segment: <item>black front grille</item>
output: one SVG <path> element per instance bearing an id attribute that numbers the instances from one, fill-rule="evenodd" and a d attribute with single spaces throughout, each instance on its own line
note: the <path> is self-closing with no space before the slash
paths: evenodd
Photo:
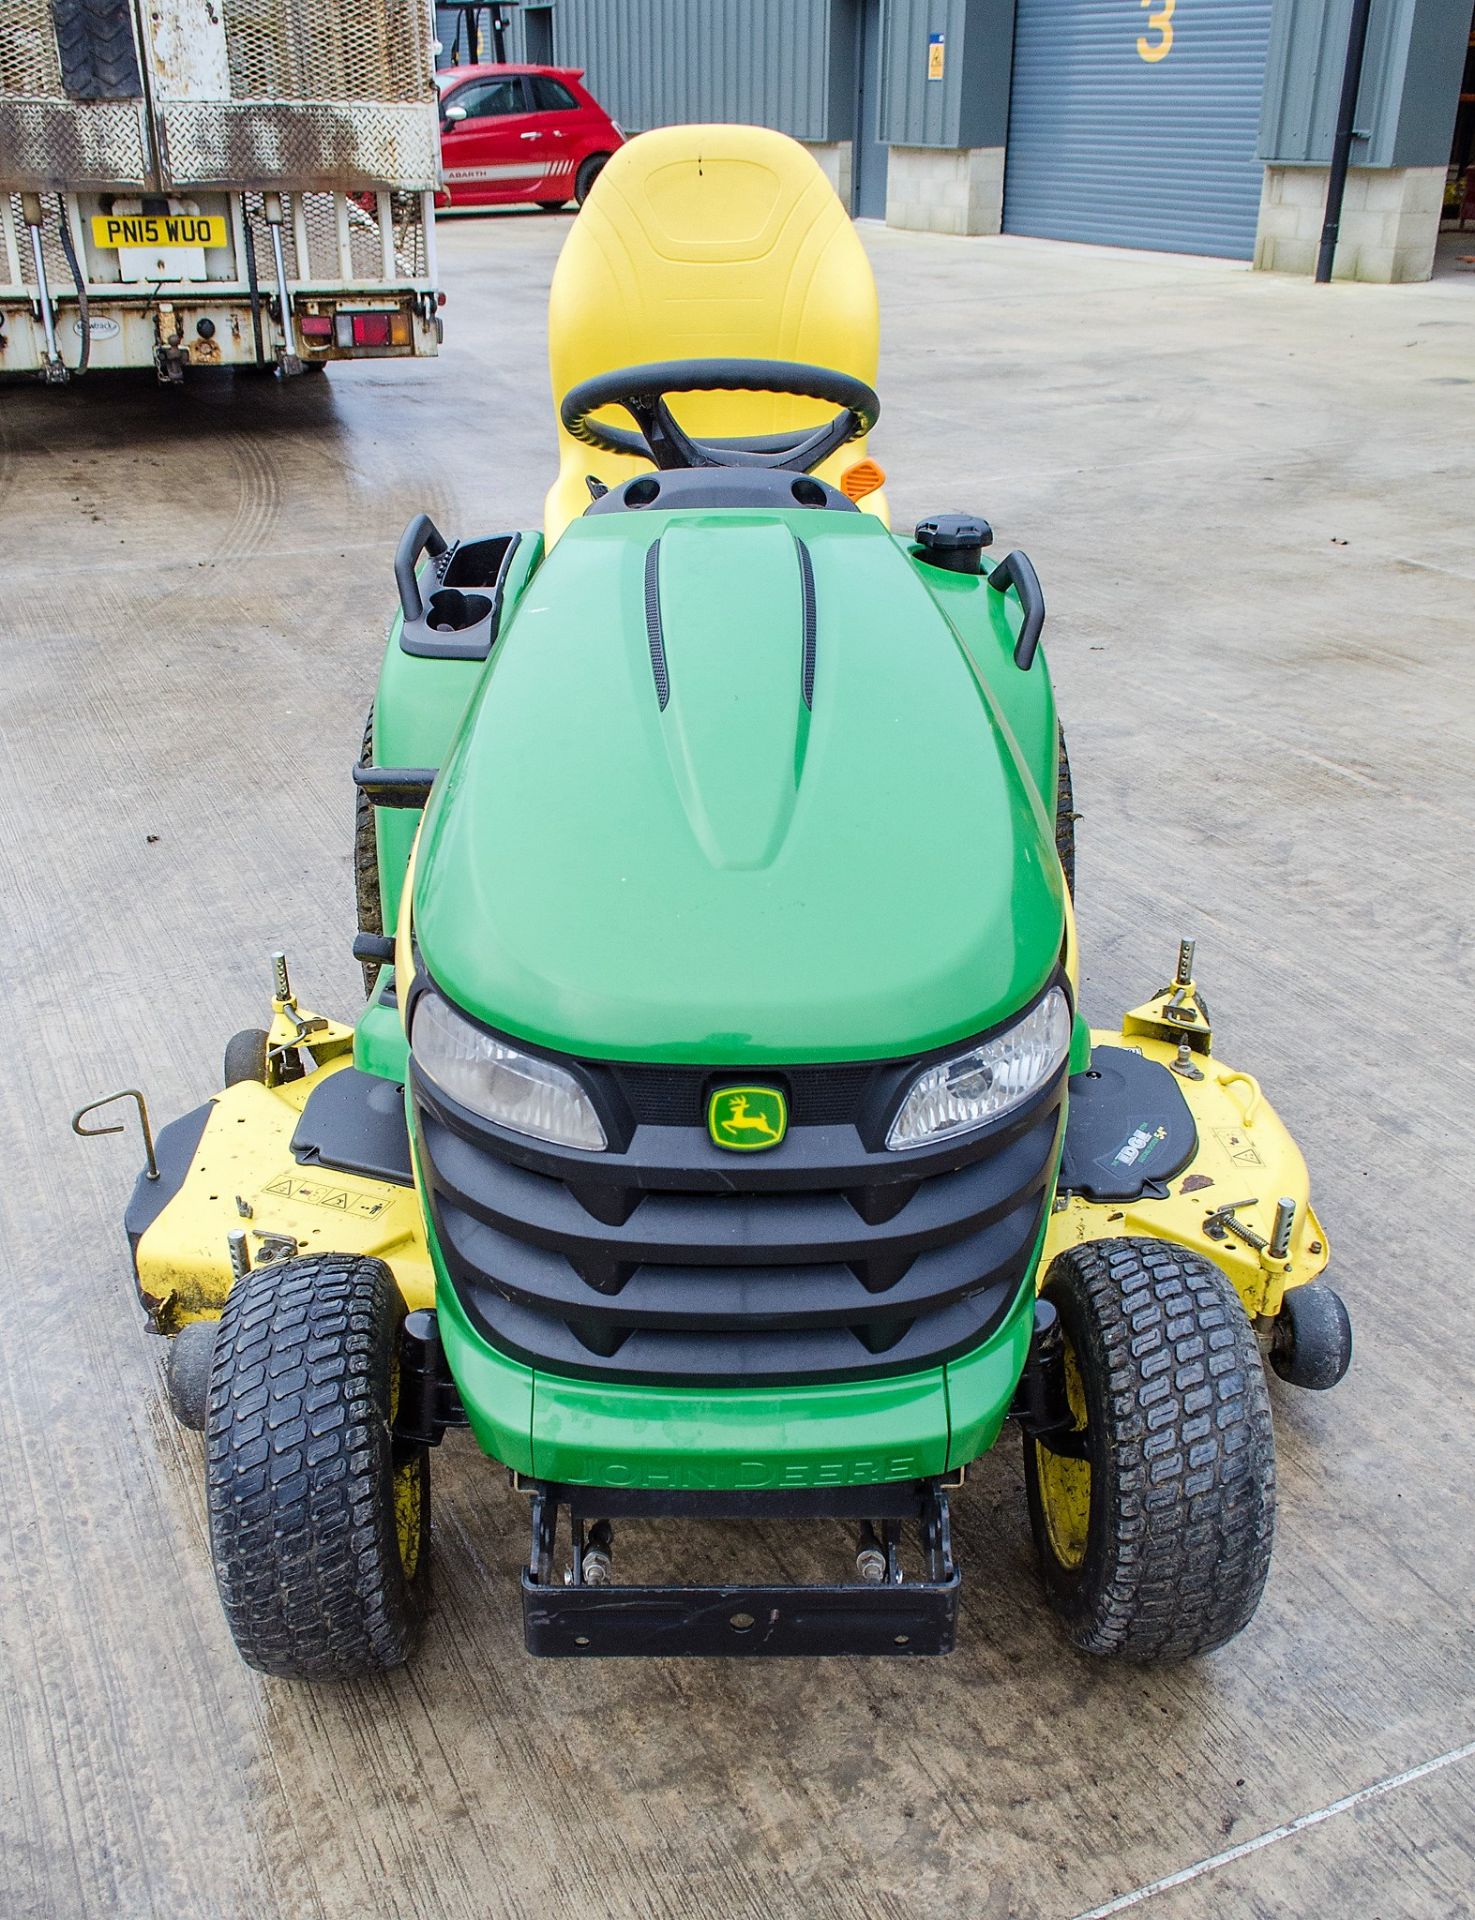
<path id="1" fill-rule="evenodd" d="M 733 1074 L 639 1066 L 611 1066 L 635 1122 L 624 1150 L 594 1154 L 554 1148 L 493 1127 L 446 1101 L 412 1065 L 412 1090 L 432 1220 L 451 1283 L 468 1317 L 494 1346 L 539 1369 L 588 1377 L 688 1385 L 780 1384 L 874 1377 L 932 1367 L 979 1346 L 1006 1316 L 1025 1279 L 1059 1156 L 1064 1072 L 1017 1116 L 959 1141 L 898 1154 L 868 1148 L 856 1124 L 878 1067 L 764 1069 L 763 1082 L 788 1088 L 794 1122 L 781 1146 L 752 1156 L 728 1153 L 712 1144 L 705 1127 L 706 1090 Z"/>
<path id="2" fill-rule="evenodd" d="M 706 1069 L 624 1063 L 604 1068 L 622 1094 L 635 1124 L 704 1128 L 709 1094 L 714 1086 L 745 1077 L 730 1069 L 718 1072 Z M 871 1064 L 757 1070 L 755 1076 L 765 1085 L 777 1085 L 786 1095 L 792 1125 L 829 1126 L 855 1122 L 877 1071 Z"/>

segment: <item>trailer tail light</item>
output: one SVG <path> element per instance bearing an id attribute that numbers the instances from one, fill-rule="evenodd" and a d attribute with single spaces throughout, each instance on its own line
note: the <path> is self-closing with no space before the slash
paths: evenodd
<path id="1" fill-rule="evenodd" d="M 319 314 L 303 314 L 298 317 L 298 330 L 304 339 L 330 341 L 333 335 L 333 321 L 331 315 Z"/>
<path id="2" fill-rule="evenodd" d="M 337 344 L 340 348 L 378 350 L 409 346 L 411 342 L 411 323 L 409 314 L 401 310 L 348 311 L 339 310 L 335 323 Z"/>

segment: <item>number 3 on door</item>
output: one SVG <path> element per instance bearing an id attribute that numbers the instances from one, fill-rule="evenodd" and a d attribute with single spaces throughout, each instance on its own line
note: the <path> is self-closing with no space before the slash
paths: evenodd
<path id="1" fill-rule="evenodd" d="M 1155 10 L 1149 13 L 1147 24 L 1149 31 L 1157 33 L 1160 37 L 1154 40 L 1144 36 L 1137 39 L 1137 50 L 1143 62 L 1156 63 L 1165 58 L 1170 51 L 1173 43 L 1172 19 L 1176 0 L 1157 0 Z M 1141 0 L 1142 6 L 1154 6 L 1154 0 Z"/>

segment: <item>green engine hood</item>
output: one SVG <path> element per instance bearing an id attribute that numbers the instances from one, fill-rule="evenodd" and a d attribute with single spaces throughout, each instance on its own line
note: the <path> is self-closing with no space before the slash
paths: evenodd
<path id="1" fill-rule="evenodd" d="M 963 1037 L 1007 1016 L 1041 988 L 1060 955 L 1064 907 L 1052 826 L 985 684 L 904 552 L 873 517 L 828 513 L 690 513 L 596 516 L 571 526 L 530 584 L 495 652 L 428 811 L 415 880 L 414 921 L 423 965 L 456 1002 L 494 1027 L 553 1049 L 606 1057 L 724 1064 L 888 1057 Z"/>

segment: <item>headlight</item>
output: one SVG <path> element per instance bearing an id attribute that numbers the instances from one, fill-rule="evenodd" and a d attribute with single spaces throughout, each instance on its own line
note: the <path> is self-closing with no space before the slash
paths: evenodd
<path id="1" fill-rule="evenodd" d="M 411 1050 L 422 1071 L 450 1098 L 480 1116 L 511 1130 L 561 1145 L 600 1151 L 607 1147 L 606 1133 L 586 1093 L 572 1075 L 549 1061 L 521 1051 L 493 1037 L 455 1012 L 448 1002 L 433 992 L 423 992 L 416 1003 L 411 1032 Z"/>
<path id="2" fill-rule="evenodd" d="M 925 1069 L 913 1084 L 888 1133 L 886 1146 L 893 1150 L 922 1145 L 970 1130 L 1001 1117 L 1020 1105 L 1050 1079 L 1067 1057 L 1071 1035 L 1071 1017 L 1064 991 L 1054 986 L 1020 1021 L 971 1050 Z"/>

